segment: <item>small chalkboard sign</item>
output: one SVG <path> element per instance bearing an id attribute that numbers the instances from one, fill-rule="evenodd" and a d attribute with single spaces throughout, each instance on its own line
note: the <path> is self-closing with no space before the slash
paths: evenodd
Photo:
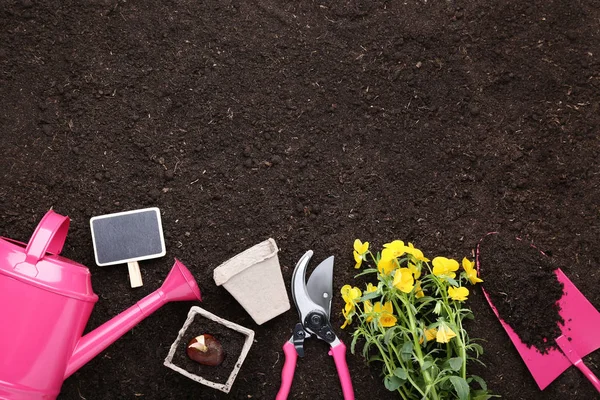
<path id="1" fill-rule="evenodd" d="M 138 287 L 143 285 L 138 261 L 161 257 L 166 254 L 160 212 L 158 208 L 147 208 L 92 217 L 90 223 L 95 259 L 98 266 L 104 266 L 128 263 L 131 287 Z"/>

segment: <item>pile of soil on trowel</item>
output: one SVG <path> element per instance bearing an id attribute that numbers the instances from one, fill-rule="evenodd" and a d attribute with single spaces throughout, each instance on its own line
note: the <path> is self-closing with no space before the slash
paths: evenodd
<path id="1" fill-rule="evenodd" d="M 512 236 L 500 233 L 488 235 L 481 242 L 479 248 L 480 277 L 484 280 L 483 285 L 502 319 L 512 327 L 523 343 L 530 347 L 534 346 L 542 353 L 547 353 L 550 348 L 557 348 L 554 339 L 561 334 L 560 325 L 565 322 L 559 313 L 560 308 L 557 302 L 563 296 L 563 285 L 558 281 L 554 272 L 558 267 L 549 256 L 544 254 L 524 240 L 519 240 Z"/>

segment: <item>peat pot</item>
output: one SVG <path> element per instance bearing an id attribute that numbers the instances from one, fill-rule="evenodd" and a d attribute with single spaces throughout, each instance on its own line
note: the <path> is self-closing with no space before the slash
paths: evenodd
<path id="1" fill-rule="evenodd" d="M 224 287 L 244 308 L 258 325 L 262 324 L 283 313 L 290 309 L 290 303 L 283 278 L 278 258 L 278 249 L 274 239 L 269 239 L 259 243 L 228 260 L 216 268 L 213 275 L 216 285 Z"/>

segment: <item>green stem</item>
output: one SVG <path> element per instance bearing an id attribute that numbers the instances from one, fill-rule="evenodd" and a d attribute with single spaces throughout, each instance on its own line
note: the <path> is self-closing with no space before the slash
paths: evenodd
<path id="1" fill-rule="evenodd" d="M 397 389 L 398 392 L 404 400 L 408 400 L 408 399 L 404 393 L 402 389 L 404 388 L 401 387 Z"/>
<path id="2" fill-rule="evenodd" d="M 432 274 L 437 286 L 441 288 L 440 293 L 442 298 L 443 306 L 447 314 L 449 320 L 456 328 L 458 330 L 456 338 L 456 347 L 460 356 L 462 361 L 461 370 L 461 377 L 466 380 L 466 364 L 467 360 L 466 355 L 465 341 L 463 328 L 459 310 L 459 305 L 453 301 L 453 307 L 450 306 L 450 301 L 446 290 L 442 290 L 447 286 L 443 284 L 438 277 Z M 451 356 L 450 352 L 448 352 L 448 358 L 452 357 Z"/>
<path id="3" fill-rule="evenodd" d="M 458 344 L 462 361 L 461 372 L 461 377 L 466 380 L 466 369 L 467 359 L 465 343 L 464 331 L 462 325 L 462 319 L 460 315 L 458 310 L 458 306 L 455 305 L 457 312 L 458 317 L 456 323 L 459 332 L 457 335 L 457 339 L 460 338 Z"/>
<path id="4" fill-rule="evenodd" d="M 381 346 L 378 340 L 373 340 L 373 341 L 379 350 L 379 352 L 381 355 L 383 359 L 384 363 L 389 375 L 393 374 L 395 370 L 395 364 L 394 366 L 392 359 L 391 361 L 390 359 L 388 363 L 388 357 L 386 357 L 386 353 L 385 351 Z M 401 387 L 399 388 L 398 389 L 399 393 L 401 394 L 403 398 L 406 398 L 404 394 L 399 390 L 401 389 L 405 389 Z M 400 358 L 398 358 L 398 359 L 401 364 Z M 415 385 L 412 381 L 410 382 L 414 385 Z M 416 385 L 415 388 L 419 389 Z M 392 366 L 390 366 L 390 363 L 392 363 Z M 402 364 L 400 365 L 404 368 Z"/>
<path id="5" fill-rule="evenodd" d="M 402 357 L 400 353 L 398 352 L 397 348 L 392 346 L 391 348 L 396 356 L 396 359 L 399 361 L 401 368 L 405 370 L 405 371 L 409 371 L 409 368 L 403 363 Z M 407 372 L 408 380 L 411 384 L 425 399 L 426 395 L 414 380 L 409 372 Z M 411 371 L 413 369 L 411 368 L 410 368 Z"/>
<path id="6" fill-rule="evenodd" d="M 413 348 L 416 356 L 426 384 L 426 394 L 431 391 L 431 400 L 439 399 L 436 388 L 431 376 L 428 371 L 421 369 L 424 363 L 424 359 L 418 338 L 417 331 L 417 325 L 413 314 L 412 309 L 403 295 L 400 295 L 399 297 L 404 307 L 405 313 L 408 316 L 409 328 L 412 335 L 413 344 Z M 394 305 L 397 310 L 401 311 L 395 299 L 392 299 Z"/>
<path id="7" fill-rule="evenodd" d="M 446 286 L 438 277 L 431 273 L 430 275 L 439 289 L 442 300 L 444 310 L 445 310 L 450 323 L 455 326 L 458 331 L 456 336 L 454 345 L 456 346 L 458 354 L 461 358 L 462 363 L 460 373 L 462 378 L 466 380 L 466 364 L 467 360 L 466 353 L 464 331 L 462 325 L 462 321 L 460 316 L 459 307 L 456 302 L 453 302 L 453 307 L 450 306 L 450 300 L 447 293 Z M 447 352 L 447 359 L 452 357 L 451 347 L 449 345 Z"/>

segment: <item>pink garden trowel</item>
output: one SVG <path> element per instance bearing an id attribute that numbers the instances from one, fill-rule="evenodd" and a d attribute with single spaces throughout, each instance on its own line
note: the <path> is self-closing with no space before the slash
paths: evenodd
<path id="1" fill-rule="evenodd" d="M 515 332 L 500 316 L 484 288 L 482 290 L 489 304 L 518 351 L 535 380 L 541 390 L 545 388 L 572 365 L 576 366 L 600 393 L 600 382 L 591 370 L 583 363 L 582 358 L 600 348 L 600 336 L 595 334 L 600 328 L 600 314 L 571 281 L 559 268 L 554 271 L 558 281 L 564 285 L 563 296 L 558 302 L 561 317 L 566 321 L 560 327 L 561 335 L 555 339 L 560 350 L 550 348 L 546 354 L 542 354 L 534 347 L 527 347 Z M 480 264 L 480 248 L 478 244 L 476 254 L 476 263 L 478 271 Z"/>

